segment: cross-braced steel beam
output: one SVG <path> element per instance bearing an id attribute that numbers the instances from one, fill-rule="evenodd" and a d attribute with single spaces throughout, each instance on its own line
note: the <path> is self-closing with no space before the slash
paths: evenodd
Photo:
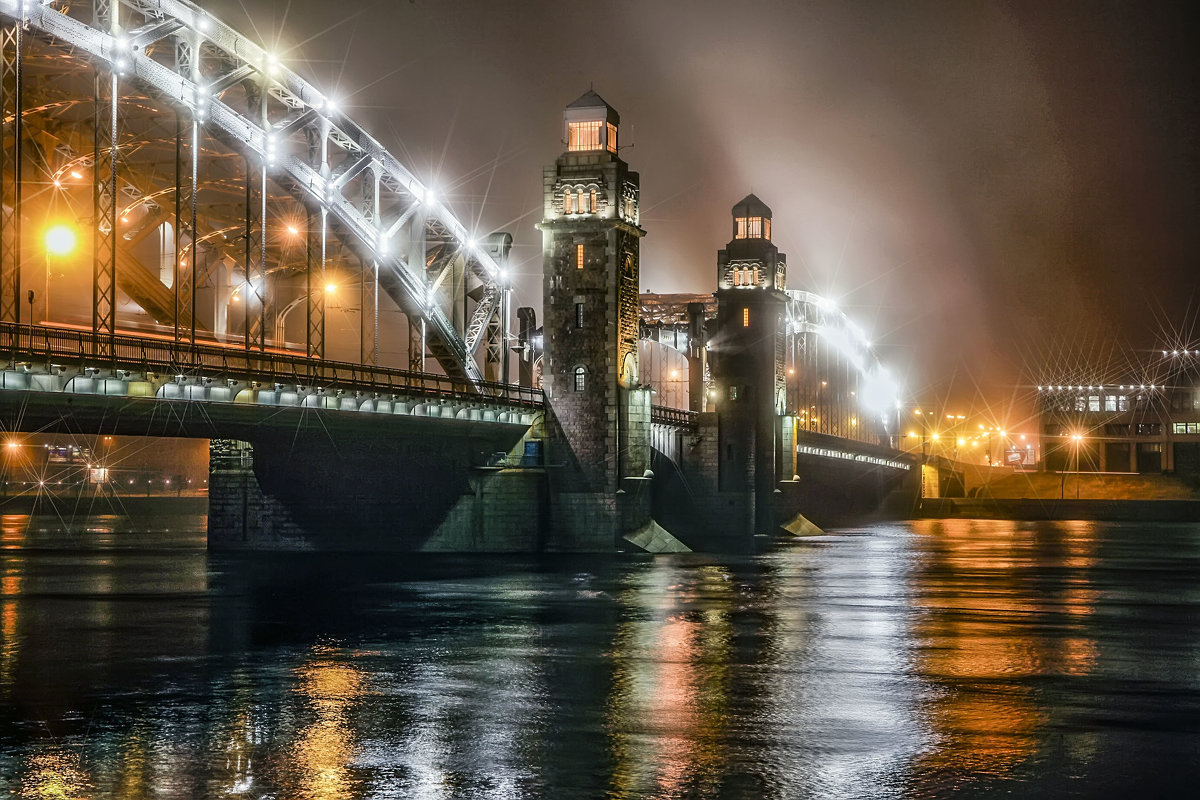
<path id="1" fill-rule="evenodd" d="M 23 38 L 21 24 L 17 22 L 0 28 L 0 117 L 3 121 L 3 130 L 0 134 L 0 321 L 19 322 L 21 301 L 20 263 L 21 221 L 21 173 L 23 126 L 21 66 Z"/>

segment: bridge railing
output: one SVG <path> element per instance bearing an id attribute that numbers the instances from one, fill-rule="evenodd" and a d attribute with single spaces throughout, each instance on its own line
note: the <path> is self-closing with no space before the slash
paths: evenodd
<path id="1" fill-rule="evenodd" d="M 162 373 L 180 376 L 239 379 L 267 384 L 297 384 L 322 389 L 336 388 L 394 394 L 405 393 L 478 402 L 489 399 L 511 405 L 538 408 L 544 404 L 543 391 L 515 385 L 485 382 L 472 383 L 468 379 L 346 362 L 310 358 L 300 354 L 185 342 L 147 336 L 109 335 L 48 326 L 0 323 L 0 356 L 12 362 L 31 361 L 75 366 Z"/>
<path id="2" fill-rule="evenodd" d="M 673 425 L 683 427 L 694 427 L 696 423 L 697 413 L 692 411 L 662 406 L 651 405 L 651 423 L 658 424 Z"/>

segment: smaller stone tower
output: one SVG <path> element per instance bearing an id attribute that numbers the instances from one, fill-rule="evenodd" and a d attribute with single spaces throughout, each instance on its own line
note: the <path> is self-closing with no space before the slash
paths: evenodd
<path id="1" fill-rule="evenodd" d="M 592 90 L 566 106 L 563 118 L 564 152 L 544 172 L 543 255 L 543 386 L 550 404 L 548 461 L 551 465 L 551 549 L 611 550 L 630 525 L 628 478 L 640 481 L 649 466 L 649 391 L 639 388 L 637 339 L 639 334 L 639 242 L 645 232 L 639 226 L 639 178 L 618 155 L 619 114 Z"/>
<path id="2" fill-rule="evenodd" d="M 732 208 L 732 239 L 717 256 L 718 310 L 715 328 L 708 341 L 719 434 L 718 491 L 743 492 L 753 501 L 746 516 L 747 528 L 740 535 L 772 534 L 776 525 L 773 497 L 778 479 L 780 427 L 785 395 L 784 354 L 786 334 L 786 258 L 771 241 L 772 210 L 752 193 Z"/>

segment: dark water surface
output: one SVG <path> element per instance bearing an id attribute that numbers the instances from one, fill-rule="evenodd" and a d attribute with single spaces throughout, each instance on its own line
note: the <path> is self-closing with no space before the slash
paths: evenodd
<path id="1" fill-rule="evenodd" d="M 935 521 L 877 526 L 799 541 L 760 557 L 472 557 L 207 554 L 199 519 L 127 521 L 100 517 L 67 530 L 54 521 L 9 515 L 0 523 L 0 790 L 21 798 L 603 798 L 1102 797 L 1198 796 L 1200 771 L 1200 526 Z"/>

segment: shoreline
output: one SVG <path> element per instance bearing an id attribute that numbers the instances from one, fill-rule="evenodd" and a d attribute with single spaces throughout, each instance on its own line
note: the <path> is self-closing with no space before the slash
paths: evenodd
<path id="1" fill-rule="evenodd" d="M 1200 500 L 1132 500 L 1056 498 L 1052 499 L 999 499 L 927 498 L 919 501 L 913 513 L 913 519 L 966 518 L 1039 521 L 1064 520 L 1166 522 L 1200 522 Z"/>

